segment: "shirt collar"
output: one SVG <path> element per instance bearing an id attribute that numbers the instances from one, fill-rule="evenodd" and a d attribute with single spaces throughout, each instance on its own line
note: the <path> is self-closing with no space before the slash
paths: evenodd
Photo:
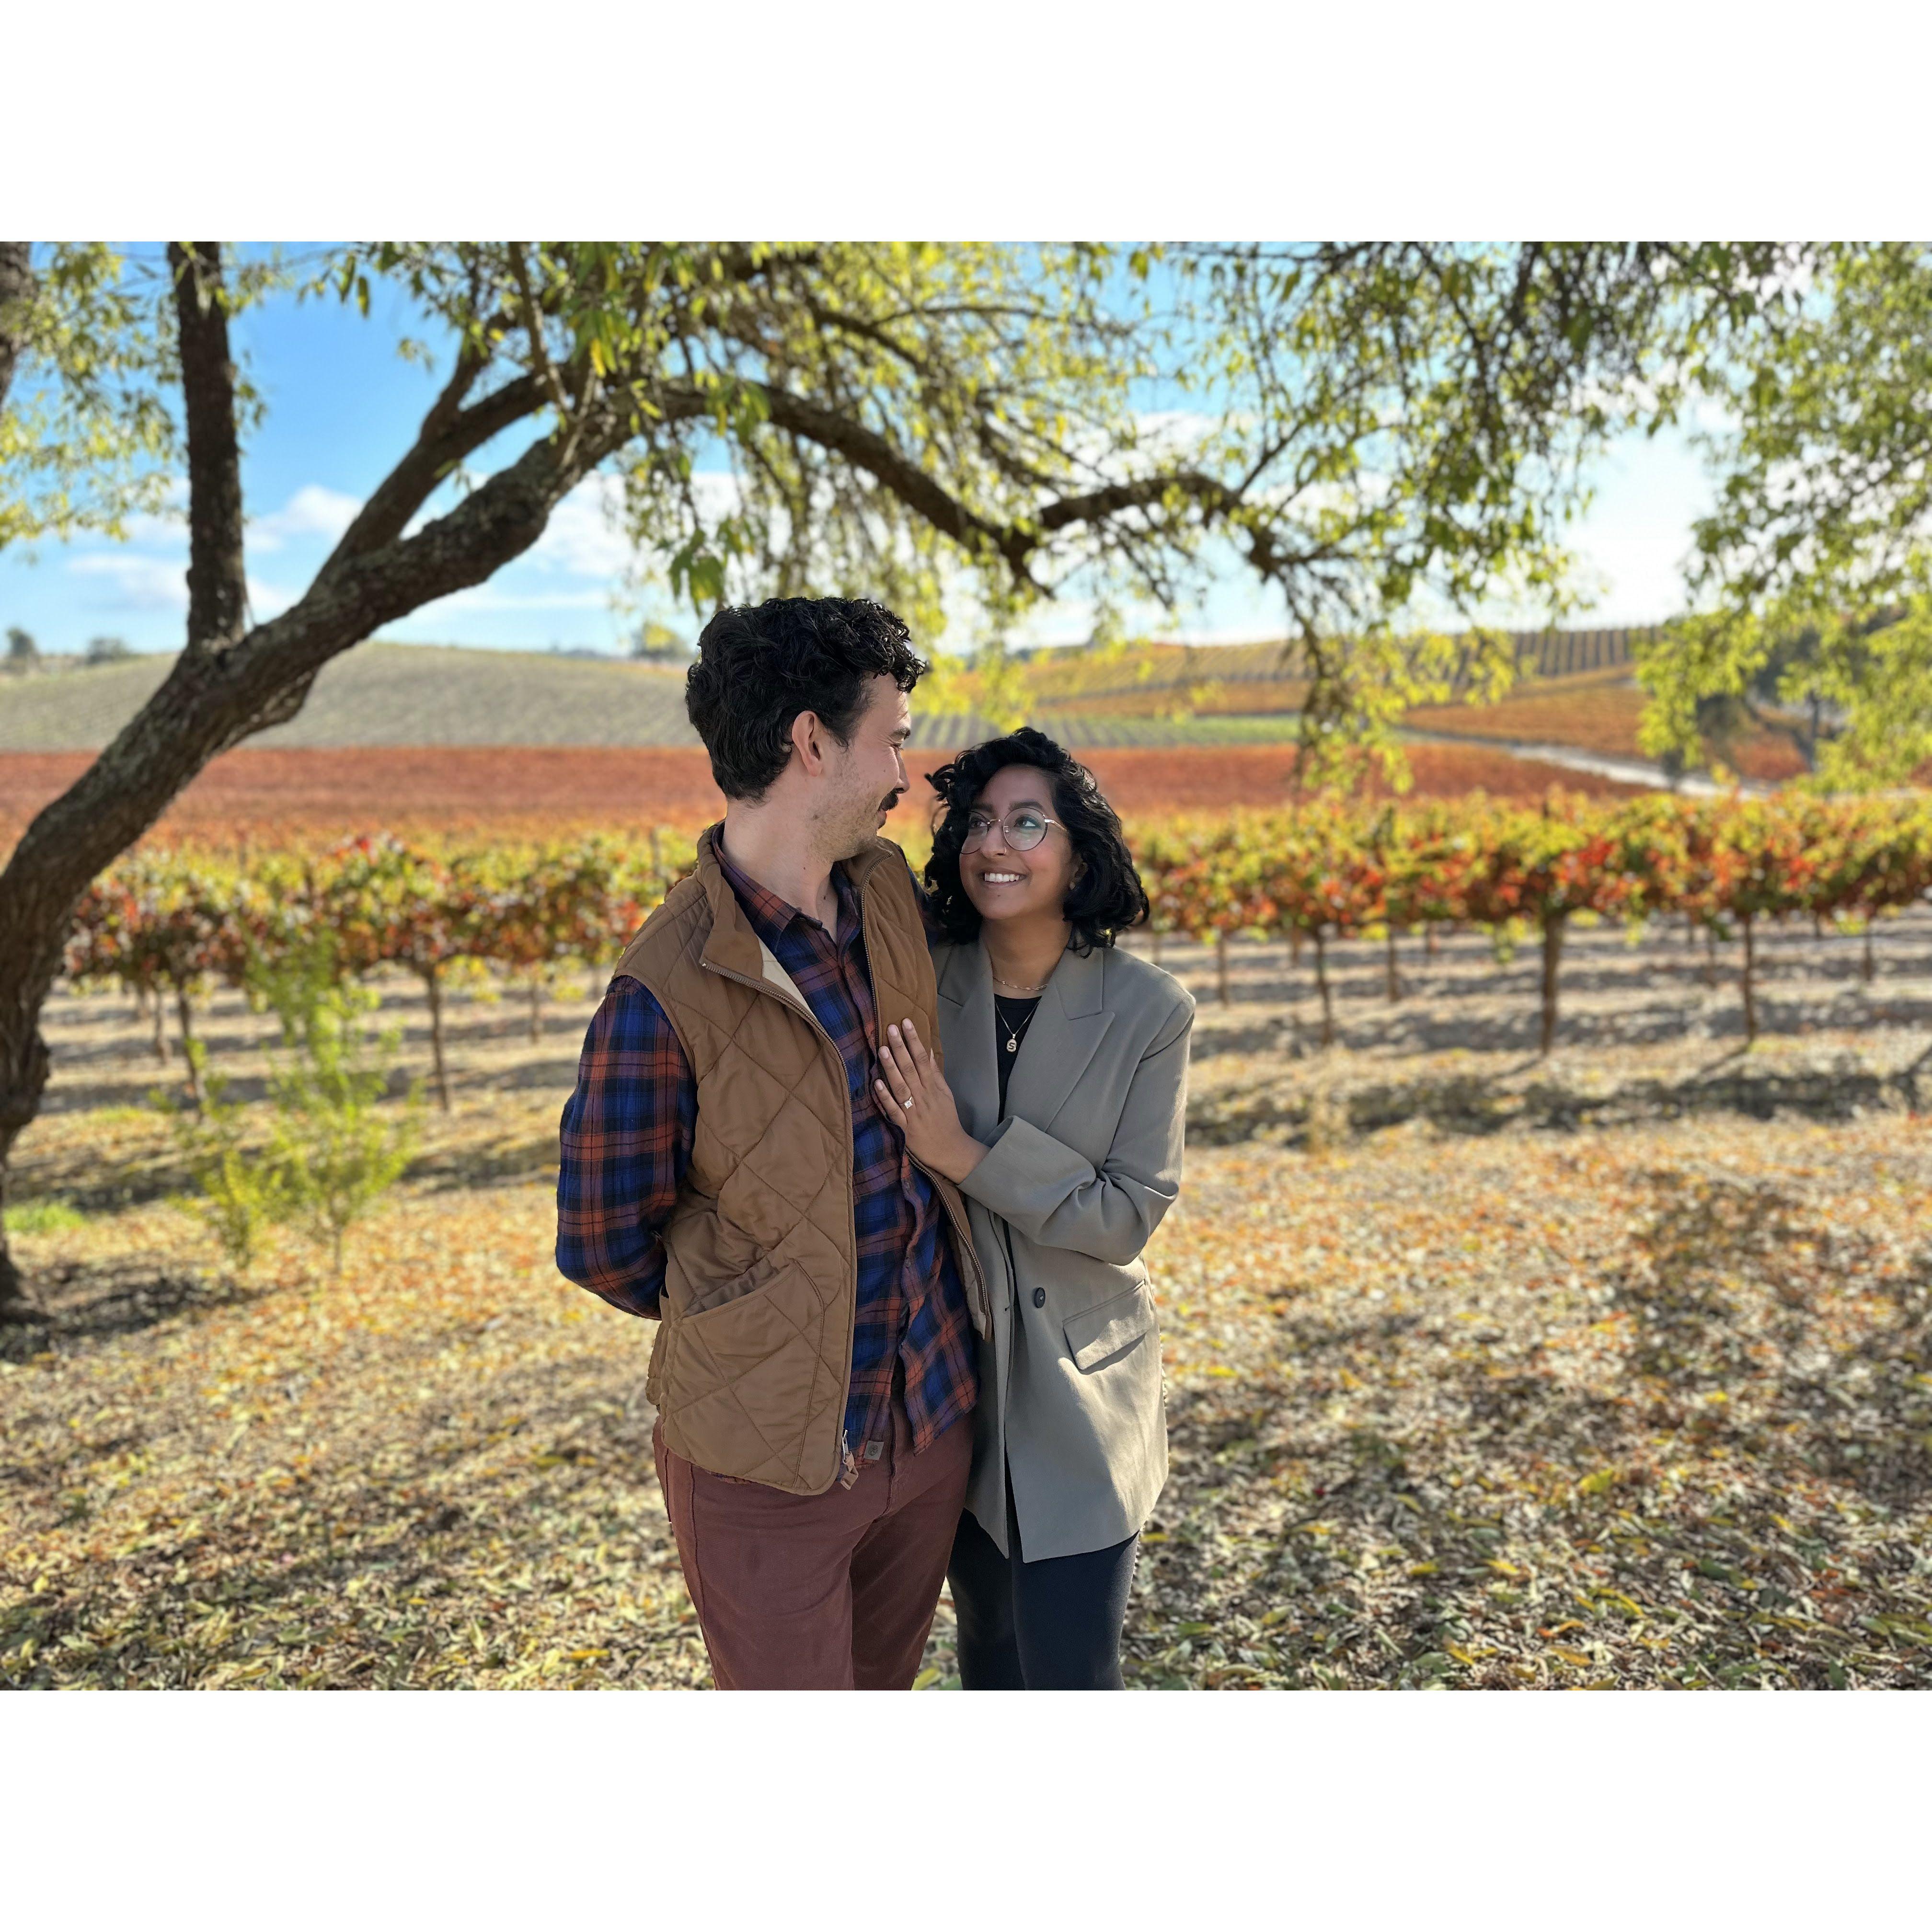
<path id="1" fill-rule="evenodd" d="M 772 946 L 799 920 L 823 932 L 822 923 L 749 877 L 736 865 L 725 849 L 722 823 L 713 836 L 712 848 L 724 874 L 754 930 L 767 946 Z M 839 922 L 842 939 L 852 932 L 857 919 L 857 897 L 842 864 L 835 862 L 830 873 L 839 902 Z"/>

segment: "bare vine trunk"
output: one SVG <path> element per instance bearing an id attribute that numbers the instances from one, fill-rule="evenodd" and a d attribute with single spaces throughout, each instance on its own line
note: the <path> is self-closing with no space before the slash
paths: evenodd
<path id="1" fill-rule="evenodd" d="M 1220 1003 L 1224 1006 L 1231 1004 L 1228 977 L 1228 935 L 1224 932 L 1216 934 L 1215 946 L 1217 994 Z"/>
<path id="2" fill-rule="evenodd" d="M 1385 948 L 1385 982 L 1387 998 L 1390 1004 L 1398 1002 L 1401 997 L 1401 986 L 1399 975 L 1395 929 L 1390 926 L 1387 934 Z"/>
<path id="3" fill-rule="evenodd" d="M 1325 1048 L 1333 1045 L 1334 1039 L 1332 991 L 1326 967 L 1324 929 L 1317 927 L 1312 934 L 1316 976 L 1322 1012 L 1322 1045 Z"/>
<path id="4" fill-rule="evenodd" d="M 1542 923 L 1541 1000 L 1539 1057 L 1546 1057 L 1552 1048 L 1558 1022 L 1558 974 L 1568 914 L 1557 913 L 1546 916 Z"/>
<path id="5" fill-rule="evenodd" d="M 1741 978 L 1746 1044 L 1754 1042 L 1758 1034 L 1758 1019 L 1754 982 L 1755 964 L 1755 946 L 1754 920 L 1749 914 L 1740 916 L 1743 952 Z"/>
<path id="6" fill-rule="evenodd" d="M 177 1010 L 188 1090 L 191 1102 L 198 1113 L 202 1107 L 202 1096 L 192 1024 L 190 996 L 186 985 L 177 983 L 175 988 Z"/>
<path id="7" fill-rule="evenodd" d="M 446 1069 L 442 1020 L 442 1002 L 439 968 L 433 965 L 419 970 L 426 988 L 430 1023 L 434 1083 L 440 1106 L 446 1114 L 452 1110 Z"/>
<path id="8" fill-rule="evenodd" d="M 541 974 L 532 974 L 529 987 L 530 1018 L 529 1039 L 532 1044 L 541 1043 L 542 1028 L 542 1006 L 544 986 Z"/>
<path id="9" fill-rule="evenodd" d="M 1874 980 L 1875 972 L 1872 921 L 1868 920 L 1864 932 L 1861 970 L 1862 980 L 1866 984 L 1870 985 Z"/>

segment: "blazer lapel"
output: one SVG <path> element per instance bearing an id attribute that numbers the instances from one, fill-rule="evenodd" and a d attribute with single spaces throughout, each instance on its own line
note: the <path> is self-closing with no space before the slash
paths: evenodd
<path id="1" fill-rule="evenodd" d="M 974 943 L 955 946 L 937 992 L 949 1024 L 952 1045 L 946 1056 L 944 1070 L 968 1132 L 982 1139 L 992 1133 L 1000 1119 L 992 985 L 982 949 Z"/>
<path id="2" fill-rule="evenodd" d="M 1105 1010 L 1103 995 L 1105 949 L 1097 948 L 1084 957 L 1070 950 L 1056 968 L 1020 1046 L 1009 1084 L 1007 1112 L 1046 1130 L 1068 1100 L 1112 1023 L 1112 1015 Z M 976 946 L 980 977 L 986 982 L 988 1023 L 992 1018 L 991 980 L 981 949 Z"/>

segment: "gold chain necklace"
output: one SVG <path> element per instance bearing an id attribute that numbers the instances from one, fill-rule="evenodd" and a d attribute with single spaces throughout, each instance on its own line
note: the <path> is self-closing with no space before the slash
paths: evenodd
<path id="1" fill-rule="evenodd" d="M 1043 982 L 1036 986 L 1029 986 L 1016 982 L 1006 981 L 996 974 L 991 974 L 995 984 L 1006 988 L 1010 992 L 1028 996 L 1037 995 L 1043 992 L 1046 982 Z"/>

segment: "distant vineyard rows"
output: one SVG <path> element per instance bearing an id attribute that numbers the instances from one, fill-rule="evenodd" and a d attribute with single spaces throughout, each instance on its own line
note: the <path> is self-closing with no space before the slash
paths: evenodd
<path id="1" fill-rule="evenodd" d="M 1856 931 L 1932 892 L 1932 805 L 1916 800 L 1691 801 L 1654 795 L 1609 803 L 1553 794 L 1540 809 L 1474 799 L 1370 810 L 1333 806 L 1150 822 L 1132 834 L 1156 934 L 1180 934 L 1216 945 L 1225 1000 L 1228 941 L 1240 934 L 1282 937 L 1312 949 L 1326 1037 L 1334 1034 L 1326 950 L 1333 940 L 1446 926 L 1486 931 L 1502 950 L 1528 941 L 1540 947 L 1543 1046 L 1554 1040 L 1563 937 L 1573 917 L 1643 922 L 1674 916 L 1743 946 L 1740 980 L 1748 1036 L 1756 1034 L 1755 950 L 1765 924 L 1802 917 Z M 542 845 L 430 848 L 378 833 L 315 856 L 272 852 L 242 866 L 178 853 L 135 856 L 95 883 L 80 907 L 64 963 L 76 985 L 117 985 L 155 1007 L 171 994 L 184 1034 L 192 1030 L 192 998 L 214 980 L 243 986 L 256 964 L 322 941 L 344 974 L 400 966 L 421 979 L 428 995 L 437 1089 L 448 1104 L 442 1040 L 442 997 L 452 976 L 495 970 L 526 985 L 536 1018 L 549 975 L 604 968 L 693 860 L 690 835 L 661 829 L 641 844 L 602 836 Z"/>

